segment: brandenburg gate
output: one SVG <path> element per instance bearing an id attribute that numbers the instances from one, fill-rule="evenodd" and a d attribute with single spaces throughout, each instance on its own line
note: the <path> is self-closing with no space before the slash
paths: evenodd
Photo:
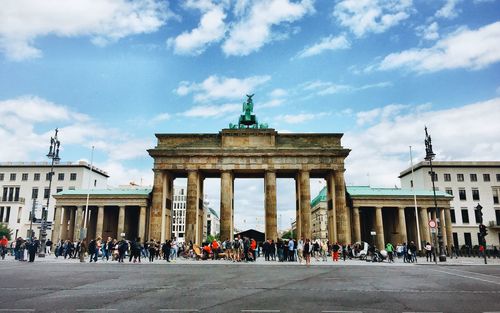
<path id="1" fill-rule="evenodd" d="M 243 111 L 238 124 L 212 134 L 156 134 L 157 146 L 147 151 L 154 159 L 154 182 L 150 215 L 149 238 L 164 240 L 171 237 L 171 228 L 173 189 L 173 179 L 180 177 L 187 177 L 187 194 L 185 240 L 200 244 L 203 239 L 203 182 L 205 178 L 220 177 L 220 239 L 224 240 L 233 237 L 234 222 L 234 178 L 264 178 L 265 205 L 265 228 L 266 238 L 277 240 L 278 234 L 277 223 L 276 178 L 294 178 L 296 187 L 296 221 L 298 237 L 311 238 L 311 209 L 310 178 L 326 178 L 328 191 L 327 200 L 328 233 L 330 242 L 351 242 L 351 228 L 349 214 L 346 205 L 344 174 L 344 161 L 350 151 L 341 145 L 342 134 L 332 133 L 280 133 L 264 124 L 259 125 L 253 111 L 252 95 L 243 105 Z"/>

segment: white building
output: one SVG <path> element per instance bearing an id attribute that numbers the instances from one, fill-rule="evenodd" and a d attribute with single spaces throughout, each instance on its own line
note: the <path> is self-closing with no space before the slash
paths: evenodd
<path id="1" fill-rule="evenodd" d="M 173 212 L 172 213 L 172 236 L 176 238 L 178 242 L 184 242 L 185 238 L 186 211 L 187 192 L 187 188 L 183 186 L 174 186 Z M 204 217 L 203 220 L 203 238 L 205 239 L 207 236 L 207 228 L 208 206 L 208 202 L 204 201 L 203 204 Z"/>
<path id="2" fill-rule="evenodd" d="M 483 208 L 483 224 L 488 227 L 488 234 L 486 238 L 487 245 L 499 245 L 500 239 L 500 205 L 499 201 L 500 195 L 500 162 L 467 162 L 457 161 L 449 162 L 437 161 L 432 163 L 435 174 L 435 185 L 437 190 L 446 192 L 454 196 L 451 206 L 451 216 L 453 227 L 453 241 L 455 247 L 461 247 L 465 244 L 471 246 L 478 245 L 479 225 L 475 212 L 475 208 L 479 203 Z M 411 188 L 413 183 L 415 188 L 432 190 L 432 183 L 430 177 L 430 167 L 428 162 L 424 161 L 414 165 L 414 179 L 412 179 L 411 168 L 405 169 L 400 175 L 401 183 L 403 188 Z"/>
<path id="3" fill-rule="evenodd" d="M 212 208 L 208 208 L 207 213 L 207 217 L 206 230 L 207 236 L 210 235 L 214 236 L 219 233 L 220 233 L 220 220 L 217 214 Z M 225 240 L 223 239 L 221 238 L 221 240 Z"/>
<path id="4" fill-rule="evenodd" d="M 29 237 L 31 211 L 35 204 L 35 217 L 40 219 L 42 210 L 47 204 L 49 192 L 49 184 L 51 164 L 47 162 L 0 162 L 0 189 L 2 193 L 0 200 L 0 222 L 6 223 L 13 232 L 13 237 Z M 63 190 L 88 188 L 90 178 L 90 188 L 106 188 L 108 176 L 106 172 L 94 167 L 90 168 L 89 164 L 85 162 L 72 163 L 68 162 L 62 162 L 54 166 L 47 220 L 52 221 L 54 217 L 54 207 L 55 201 L 52 195 Z M 34 222 L 33 229 L 38 238 L 40 224 Z M 49 229 L 47 239 L 52 235 Z"/>

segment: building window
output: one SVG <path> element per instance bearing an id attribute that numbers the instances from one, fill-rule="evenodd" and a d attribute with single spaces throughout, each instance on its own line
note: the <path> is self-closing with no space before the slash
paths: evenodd
<path id="1" fill-rule="evenodd" d="M 454 224 L 455 223 L 456 223 L 455 211 L 454 209 L 450 209 L 451 222 Z"/>
<path id="2" fill-rule="evenodd" d="M 466 193 L 465 189 L 459 189 L 459 199 L 462 200 L 466 200 Z"/>
<path id="3" fill-rule="evenodd" d="M 447 173 L 445 173 L 444 176 L 444 181 L 448 181 L 447 182 L 451 181 L 451 174 Z"/>
<path id="4" fill-rule="evenodd" d="M 483 174 L 483 181 L 486 182 L 490 182 L 490 174 Z"/>
<path id="5" fill-rule="evenodd" d="M 475 221 L 478 225 L 480 222 L 480 220 L 481 216 L 480 218 L 479 213 L 476 209 L 475 211 L 474 209 Z"/>
<path id="6" fill-rule="evenodd" d="M 4 181 L 4 173 L 0 173 L 0 181 Z"/>
<path id="7" fill-rule="evenodd" d="M 21 222 L 22 212 L 22 207 L 20 207 L 18 208 L 17 223 L 20 223 Z"/>
<path id="8" fill-rule="evenodd" d="M 435 180 L 433 181 L 438 181 L 438 177 L 437 173 L 433 172 L 430 172 L 429 170 L 429 175 L 432 175 L 431 179 Z"/>
<path id="9" fill-rule="evenodd" d="M 455 232 L 452 233 L 453 239 L 453 243 L 455 248 L 459 248 L 458 236 L 459 235 Z"/>
<path id="10" fill-rule="evenodd" d="M 472 196 L 473 200 L 478 201 L 480 200 L 479 191 L 478 189 L 472 189 Z"/>
<path id="11" fill-rule="evenodd" d="M 58 181 L 64 181 L 64 173 L 59 173 L 58 176 Z"/>
<path id="12" fill-rule="evenodd" d="M 72 181 L 76 181 L 77 177 L 77 173 L 70 173 L 70 180 Z"/>
<path id="13" fill-rule="evenodd" d="M 10 176 L 10 181 L 15 181 L 16 179 L 16 174 L 15 173 L 11 173 Z"/>
<path id="14" fill-rule="evenodd" d="M 45 188 L 44 191 L 44 199 L 50 198 L 49 197 L 50 190 L 49 188 Z"/>
<path id="15" fill-rule="evenodd" d="M 10 207 L 6 207 L 6 212 L 4 221 L 5 223 L 9 223 L 10 217 L 10 209 L 11 209 Z"/>
<path id="16" fill-rule="evenodd" d="M 464 235 L 465 245 L 466 245 L 471 248 L 472 248 L 471 233 L 465 232 Z"/>
<path id="17" fill-rule="evenodd" d="M 495 204 L 499 204 L 499 197 L 500 189 L 494 189 L 492 190 L 493 196 L 493 203 Z"/>
<path id="18" fill-rule="evenodd" d="M 496 225 L 499 226 L 500 226 L 500 211 L 498 208 L 496 211 L 495 209 L 496 221 Z"/>
<path id="19" fill-rule="evenodd" d="M 464 181 L 464 175 L 462 174 L 457 174 L 457 181 L 462 182 Z"/>
<path id="20" fill-rule="evenodd" d="M 32 199 L 37 199 L 38 197 L 38 193 L 39 189 L 37 188 L 33 188 L 32 191 Z"/>
<path id="21" fill-rule="evenodd" d="M 468 209 L 461 209 L 462 219 L 462 223 L 467 224 L 469 223 L 469 220 Z"/>
<path id="22" fill-rule="evenodd" d="M 63 187 L 57 187 L 56 192 L 57 193 L 61 192 L 62 190 L 63 192 Z"/>
<path id="23" fill-rule="evenodd" d="M 496 174 L 496 181 L 499 182 L 500 182 L 500 174 Z M 0 180 L 2 180 L 1 177 L 2 174 L 0 174 Z"/>
<path id="24" fill-rule="evenodd" d="M 452 195 L 453 195 L 453 190 L 450 188 L 446 188 L 445 191 L 447 194 Z"/>
<path id="25" fill-rule="evenodd" d="M 49 181 L 51 178 L 51 173 L 49 172 L 47 173 L 46 174 L 46 181 Z"/>
<path id="26" fill-rule="evenodd" d="M 470 181 L 473 182 L 477 182 L 477 174 L 470 174 Z"/>
<path id="27" fill-rule="evenodd" d="M 40 179 L 40 173 L 35 173 L 34 176 L 34 181 L 39 181 Z"/>
<path id="28" fill-rule="evenodd" d="M 22 181 L 27 181 L 28 179 L 28 173 L 23 173 L 22 176 Z"/>

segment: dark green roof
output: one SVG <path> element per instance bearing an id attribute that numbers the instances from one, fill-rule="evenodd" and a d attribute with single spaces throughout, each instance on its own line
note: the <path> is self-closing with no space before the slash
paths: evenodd
<path id="1" fill-rule="evenodd" d="M 219 218 L 217 213 L 211 208 L 208 208 L 212 215 L 217 216 L 215 217 Z"/>
<path id="2" fill-rule="evenodd" d="M 432 190 L 426 190 L 416 189 L 415 191 L 411 189 L 391 188 L 378 188 L 367 186 L 347 186 L 347 191 L 349 195 L 353 197 L 374 196 L 402 197 L 411 197 L 415 194 L 417 196 L 424 197 L 433 196 Z M 326 188 L 325 186 L 311 202 L 311 207 L 313 207 L 320 202 L 327 200 L 327 195 Z M 441 191 L 436 191 L 436 196 L 443 197 L 452 198 L 453 196 Z"/>
<path id="3" fill-rule="evenodd" d="M 117 188 L 115 189 L 89 189 L 91 190 L 86 189 L 64 190 L 56 194 L 56 196 L 63 195 L 87 195 L 87 194 L 96 196 L 101 195 L 142 195 L 146 196 L 150 194 L 152 190 L 151 188 L 132 189 L 124 188 Z"/>

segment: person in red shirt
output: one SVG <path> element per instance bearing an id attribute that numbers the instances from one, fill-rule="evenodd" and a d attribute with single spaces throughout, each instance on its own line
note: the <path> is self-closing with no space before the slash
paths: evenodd
<path id="1" fill-rule="evenodd" d="M 8 239 L 7 240 L 6 236 L 3 236 L 1 240 L 0 238 L 0 252 L 2 260 L 5 258 L 5 254 L 7 253 Z"/>
<path id="2" fill-rule="evenodd" d="M 205 259 L 205 260 L 209 258 L 211 251 L 210 245 L 208 244 L 206 244 L 203 248 L 203 259 Z"/>
<path id="3" fill-rule="evenodd" d="M 256 242 L 252 237 L 251 241 L 250 246 L 253 257 L 253 260 L 256 261 L 256 254 L 257 244 Z"/>
<path id="4" fill-rule="evenodd" d="M 218 253 L 219 245 L 216 239 L 214 239 L 211 245 L 211 246 L 213 253 L 212 259 L 218 260 L 216 259 L 218 259 Z"/>

